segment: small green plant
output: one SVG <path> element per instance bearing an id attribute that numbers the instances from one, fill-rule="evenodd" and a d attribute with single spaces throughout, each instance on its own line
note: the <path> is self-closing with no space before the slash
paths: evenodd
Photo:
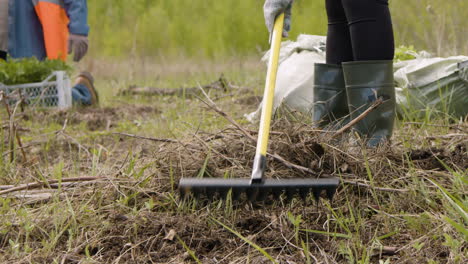
<path id="1" fill-rule="evenodd" d="M 8 85 L 23 84 L 27 83 L 40 82 L 46 78 L 54 71 L 64 71 L 71 72 L 71 67 L 64 62 L 60 60 L 48 60 L 40 61 L 34 57 L 33 58 L 17 59 L 10 59 L 7 61 L 0 60 L 0 83 Z"/>
<path id="2" fill-rule="evenodd" d="M 394 60 L 397 61 L 403 61 L 415 59 L 417 57 L 418 53 L 414 47 L 413 45 L 407 46 L 402 45 L 402 46 L 397 47 L 395 50 L 395 56 Z"/>
<path id="3" fill-rule="evenodd" d="M 301 215 L 295 216 L 290 212 L 289 211 L 287 216 L 289 221 L 293 224 L 294 228 L 294 233 L 296 244 L 299 244 L 299 238 L 300 226 L 302 222 L 302 217 Z"/>
<path id="4" fill-rule="evenodd" d="M 425 244 L 424 242 L 419 242 L 417 241 L 413 243 L 412 246 L 412 247 L 418 251 L 419 251 L 423 248 Z"/>
<path id="5" fill-rule="evenodd" d="M 439 189 L 441 193 L 443 198 L 448 202 L 450 206 L 446 206 L 447 208 L 447 212 L 454 216 L 450 217 L 445 215 L 442 216 L 443 220 L 452 226 L 460 235 L 464 237 L 465 240 L 468 240 L 468 208 L 464 202 L 455 196 L 449 193 L 447 190 L 437 183 L 431 180 L 429 181 Z"/>
<path id="6" fill-rule="evenodd" d="M 301 239 L 301 246 L 303 251 L 306 258 L 306 262 L 307 264 L 311 264 L 312 262 L 310 255 L 309 247 L 309 243 L 304 243 L 303 239 L 302 241 Z"/>
<path id="7" fill-rule="evenodd" d="M 151 198 L 146 202 L 145 203 L 145 207 L 149 210 L 151 211 L 155 206 L 156 205 L 153 199 Z"/>
<path id="8" fill-rule="evenodd" d="M 462 239 L 460 240 L 456 239 L 450 235 L 448 234 L 444 234 L 445 242 L 443 245 L 449 247 L 451 251 L 451 252 L 455 253 L 454 256 L 454 263 L 461 263 L 462 253 L 461 251 L 463 250 L 463 244 L 467 241 Z"/>

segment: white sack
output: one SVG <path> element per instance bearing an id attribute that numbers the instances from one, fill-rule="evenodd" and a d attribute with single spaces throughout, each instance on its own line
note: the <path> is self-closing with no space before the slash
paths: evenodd
<path id="1" fill-rule="evenodd" d="M 418 116 L 425 116 L 429 110 L 433 114 L 439 113 L 446 114 L 456 117 L 465 117 L 468 113 L 468 57 L 464 56 L 456 56 L 447 58 L 425 58 L 406 61 L 395 63 L 394 68 L 396 69 L 395 76 L 398 110 L 400 114 L 406 114 Z"/>
<path id="2" fill-rule="evenodd" d="M 310 112 L 313 100 L 313 93 L 312 88 L 314 76 L 314 63 L 324 63 L 325 59 L 325 52 L 324 52 L 326 37 L 306 35 L 299 35 L 297 42 L 287 41 L 282 43 L 279 60 L 280 64 L 278 70 L 276 86 L 274 97 L 273 112 L 281 105 L 285 105 L 289 108 L 306 113 Z M 245 116 L 250 122 L 254 122 L 260 119 L 262 102 L 256 111 Z M 268 64 L 269 55 L 268 51 L 261 60 Z"/>

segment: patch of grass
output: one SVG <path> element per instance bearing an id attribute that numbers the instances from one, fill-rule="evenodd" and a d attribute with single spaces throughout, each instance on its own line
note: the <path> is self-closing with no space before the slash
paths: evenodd
<path id="1" fill-rule="evenodd" d="M 185 61 L 175 67 L 142 61 L 134 63 L 134 68 L 95 60 L 99 89 L 102 93 L 102 106 L 94 109 L 74 109 L 64 112 L 27 110 L 15 119 L 19 127 L 30 130 L 18 132 L 27 147 L 27 161 L 17 154 L 13 163 L 4 155 L 0 161 L 0 192 L 12 185 L 60 178 L 62 184 L 0 195 L 0 262 L 17 263 L 53 263 L 72 262 L 103 263 L 115 261 L 140 263 L 150 260 L 161 263 L 206 262 L 215 259 L 221 263 L 257 263 L 266 259 L 278 262 L 313 263 L 317 260 L 341 263 L 397 263 L 418 262 L 467 263 L 466 223 L 467 185 L 466 135 L 466 122 L 452 123 L 451 119 L 414 117 L 400 120 L 395 131 L 391 148 L 364 151 L 346 142 L 329 141 L 309 125 L 301 115 L 275 120 L 270 148 L 291 161 L 323 174 L 339 176 L 342 180 L 332 204 L 322 199 L 318 206 L 309 199 L 307 205 L 294 198 L 291 205 L 277 200 L 260 206 L 235 203 L 229 194 L 227 200 L 210 203 L 193 199 L 180 200 L 177 193 L 177 183 L 180 177 L 195 177 L 199 175 L 230 178 L 249 177 L 255 146 L 222 118 L 208 109 L 196 97 L 120 95 L 119 91 L 133 84 L 171 89 L 210 83 L 224 73 L 226 78 L 236 85 L 250 88 L 241 92 L 234 90 L 209 92 L 216 104 L 248 130 L 257 131 L 257 126 L 243 121 L 243 115 L 256 109 L 259 101 L 249 100 L 259 96 L 263 87 L 264 66 L 254 58 L 247 61 L 223 63 Z M 270 159 L 267 177 L 292 177 L 305 175 Z M 62 181 L 67 178 L 93 175 L 103 177 L 100 181 L 68 184 Z M 160 139 L 177 139 L 178 143 L 152 141 L 118 135 L 112 132 L 122 132 Z M 9 151 L 8 130 L 1 129 L 0 149 L 4 154 Z M 175 230 L 181 241 L 164 239 L 169 230 Z M 323 154 L 317 153 L 313 147 L 318 141 L 323 147 Z M 65 120 L 69 120 L 65 130 L 59 133 Z M 2 125 L 8 124 L 1 109 Z M 222 225 L 211 219 L 223 219 Z"/>

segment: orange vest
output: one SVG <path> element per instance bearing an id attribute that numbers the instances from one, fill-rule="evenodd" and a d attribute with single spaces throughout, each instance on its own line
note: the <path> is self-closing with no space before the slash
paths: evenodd
<path id="1" fill-rule="evenodd" d="M 35 11 L 42 25 L 44 37 L 44 41 L 47 57 L 50 59 L 60 59 L 64 61 L 66 60 L 68 52 L 68 42 L 69 32 L 68 28 L 69 20 L 62 0 L 33 0 Z"/>

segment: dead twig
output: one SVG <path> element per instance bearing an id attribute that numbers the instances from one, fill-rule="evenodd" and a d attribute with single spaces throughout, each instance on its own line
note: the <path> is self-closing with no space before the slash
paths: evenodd
<path id="1" fill-rule="evenodd" d="M 298 171 L 302 171 L 302 172 L 318 176 L 319 174 L 316 172 L 310 169 L 293 163 L 286 160 L 282 157 L 279 155 L 275 153 L 276 154 L 267 154 L 272 157 L 278 161 L 284 164 L 286 167 L 298 170 Z"/>
<path id="2" fill-rule="evenodd" d="M 79 141 L 74 138 L 66 133 L 65 131 L 67 127 L 68 119 L 65 119 L 64 123 L 61 129 L 55 132 L 56 137 L 57 136 L 61 135 L 67 139 L 72 141 L 73 143 L 77 145 L 79 149 L 83 149 L 87 154 L 87 155 L 91 156 L 91 154 L 88 149 L 79 143 Z"/>
<path id="3" fill-rule="evenodd" d="M 407 189 L 398 189 L 381 187 L 377 187 L 373 186 L 363 183 L 355 181 L 347 180 L 342 180 L 343 183 L 358 186 L 356 187 L 361 187 L 374 190 L 386 192 L 392 192 L 405 193 L 410 191 Z"/>
<path id="4" fill-rule="evenodd" d="M 204 100 L 200 98 L 198 99 L 201 101 L 209 107 L 228 121 L 241 131 L 241 132 L 251 140 L 256 142 L 256 139 L 246 130 L 241 126 L 233 119 L 226 113 L 219 108 L 210 98 L 201 86 L 197 87 L 200 89 L 202 93 L 205 97 L 207 101 Z"/>
<path id="5" fill-rule="evenodd" d="M 129 137 L 139 139 L 147 140 L 156 142 L 171 143 L 179 143 L 179 141 L 172 139 L 165 139 L 149 137 L 142 136 L 131 134 L 124 133 L 118 132 L 114 132 L 111 134 L 117 135 Z"/>
<path id="6" fill-rule="evenodd" d="M 465 129 L 468 129 L 468 126 L 465 126 L 462 124 L 445 125 L 439 124 L 431 124 L 423 122 L 405 122 L 404 125 L 414 125 L 425 126 L 438 127 L 456 129 L 462 131 Z"/>
<path id="7" fill-rule="evenodd" d="M 66 188 L 70 188 L 74 187 L 79 184 L 80 186 L 84 186 L 90 184 L 92 184 L 92 182 L 63 182 L 61 183 L 49 184 L 49 186 L 51 189 Z M 0 188 L 0 190 L 9 190 L 9 189 L 17 187 L 18 186 L 10 185 L 1 185 Z"/>
<path id="8" fill-rule="evenodd" d="M 17 109 L 20 104 L 22 103 L 22 99 L 21 99 L 17 102 L 13 111 L 13 114 L 11 111 L 8 102 L 7 103 L 5 99 L 5 95 L 2 91 L 0 94 L 0 99 L 4 104 L 9 120 L 9 130 L 10 152 L 10 162 L 14 162 L 14 150 L 15 152 L 14 144 L 15 136 L 17 141 L 25 162 L 27 161 L 27 159 L 25 151 L 24 151 L 20 136 L 17 132 L 16 125 L 14 121 L 14 117 Z"/>
<path id="9" fill-rule="evenodd" d="M 384 103 L 383 99 L 382 98 L 378 98 L 372 105 L 367 108 L 364 112 L 337 131 L 333 134 L 332 138 L 335 138 L 341 135 L 348 130 L 357 123 L 362 120 L 374 110 Z"/>
<path id="10" fill-rule="evenodd" d="M 16 151 L 18 150 L 25 151 L 23 150 L 31 147 L 43 144 L 43 142 L 35 142 L 33 143 L 32 143 L 25 145 L 21 147 L 16 148 L 12 150 L 7 151 L 2 154 L 2 156 L 5 156 L 15 152 Z"/>
<path id="11" fill-rule="evenodd" d="M 427 136 L 426 138 L 431 140 L 440 139 L 451 139 L 457 137 L 467 137 L 468 139 L 468 134 L 464 133 L 466 134 L 458 134 L 454 133 L 454 134 L 441 135 L 433 136 Z"/>
<path id="12" fill-rule="evenodd" d="M 25 132 L 30 132 L 31 130 L 27 128 L 18 127 L 17 125 L 16 130 L 16 131 Z M 10 128 L 10 126 L 8 125 L 3 125 L 1 128 L 4 130 L 9 130 Z"/>
<path id="13" fill-rule="evenodd" d="M 102 179 L 106 179 L 107 178 L 97 177 L 77 177 L 75 178 L 65 178 L 61 180 L 48 180 L 44 182 L 38 182 L 25 184 L 2 191 L 0 191 L 0 196 L 14 192 L 25 190 L 29 190 L 34 188 L 38 188 L 46 186 L 49 188 L 50 184 L 55 184 L 69 182 L 82 182 L 93 181 Z"/>
<path id="14" fill-rule="evenodd" d="M 396 255 L 399 249 L 397 247 L 385 246 L 381 246 L 383 247 L 373 249 L 373 252 L 371 256 L 374 257 L 380 256 L 380 257 L 385 255 L 387 256 L 391 256 Z"/>
<path id="15" fill-rule="evenodd" d="M 140 87 L 135 85 L 131 85 L 128 89 L 123 91 L 118 94 L 121 95 L 137 95 L 160 96 L 184 96 L 189 97 L 196 96 L 199 92 L 199 87 L 184 87 L 176 89 L 172 89 L 152 87 Z M 243 88 L 230 84 L 222 74 L 219 79 L 209 84 L 201 86 L 204 90 L 219 90 L 225 92 L 229 89 L 237 89 L 239 90 Z"/>

